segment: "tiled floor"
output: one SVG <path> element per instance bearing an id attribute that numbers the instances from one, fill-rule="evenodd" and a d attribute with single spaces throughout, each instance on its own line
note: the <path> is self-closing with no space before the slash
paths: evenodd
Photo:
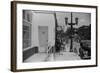
<path id="1" fill-rule="evenodd" d="M 80 53 L 78 53 L 78 49 L 76 49 L 77 51 L 77 52 L 73 51 L 75 52 L 69 52 L 70 44 L 68 44 L 64 47 L 67 48 L 63 51 L 58 53 L 52 54 L 52 53 L 48 55 L 47 53 L 38 53 L 33 55 L 24 61 L 25 62 L 40 62 L 53 61 L 61 61 L 74 60 L 81 60 L 79 56 L 77 55 Z M 80 48 L 79 47 L 79 46 L 78 44 L 76 48 Z M 73 47 L 75 47 L 74 45 Z"/>
<path id="2" fill-rule="evenodd" d="M 63 61 L 72 60 L 80 60 L 80 56 L 79 58 L 78 54 L 71 52 L 61 52 L 61 53 L 57 55 L 56 53 L 55 57 L 55 61 L 58 61 L 63 60 L 61 61 L 65 60 Z"/>
<path id="3" fill-rule="evenodd" d="M 79 56 L 75 53 L 71 52 L 62 52 L 53 54 L 52 53 L 48 55 L 45 53 L 38 53 L 33 55 L 26 60 L 24 61 L 27 62 L 39 62 L 52 61 L 61 61 L 74 60 L 81 60 Z"/>

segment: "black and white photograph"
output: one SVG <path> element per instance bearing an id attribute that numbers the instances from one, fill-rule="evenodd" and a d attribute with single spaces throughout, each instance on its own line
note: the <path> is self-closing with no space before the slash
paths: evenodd
<path id="1" fill-rule="evenodd" d="M 65 4 L 51 3 L 31 2 L 24 2 L 14 1 L 13 0 L 11 8 L 12 7 L 11 13 L 12 11 L 11 20 L 11 37 L 12 35 L 11 42 L 11 67 L 12 71 L 25 71 L 44 70 L 57 69 L 76 68 L 89 67 L 93 67 L 97 66 L 97 6 L 79 5 Z"/>
<path id="2" fill-rule="evenodd" d="M 23 58 L 23 62 L 27 63 L 28 62 L 42 62 L 53 61 L 76 60 L 87 60 L 91 59 L 91 14 L 89 13 L 70 12 L 65 12 L 49 11 L 45 11 L 23 10 Z"/>

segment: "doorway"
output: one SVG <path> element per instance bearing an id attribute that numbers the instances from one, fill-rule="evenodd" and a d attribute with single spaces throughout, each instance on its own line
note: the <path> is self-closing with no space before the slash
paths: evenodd
<path id="1" fill-rule="evenodd" d="M 39 52 L 46 52 L 48 47 L 48 26 L 40 26 L 39 25 L 38 30 L 39 36 L 38 34 L 39 38 L 39 45 L 40 47 Z"/>

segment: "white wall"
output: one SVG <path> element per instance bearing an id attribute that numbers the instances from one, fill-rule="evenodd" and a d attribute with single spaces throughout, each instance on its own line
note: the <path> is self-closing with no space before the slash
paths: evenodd
<path id="1" fill-rule="evenodd" d="M 10 39 L 11 41 L 10 36 L 11 32 L 10 31 L 11 27 L 10 29 L 10 1 L 12 0 L 0 0 L 0 73 L 14 73 L 10 71 Z M 99 49 L 98 47 L 98 53 L 99 51 L 98 55 L 99 55 L 98 59 L 99 65 L 98 67 L 86 68 L 70 69 L 65 69 L 55 70 L 39 71 L 33 71 L 35 72 L 31 71 L 30 72 L 28 71 L 24 73 L 89 73 L 87 72 L 92 73 L 99 73 L 100 71 L 100 48 L 99 50 L 100 46 L 100 45 L 98 45 Z M 55 2 L 60 3 L 76 4 L 91 5 L 98 5 L 99 7 L 100 8 L 99 4 L 100 4 L 100 0 L 32 0 L 34 1 L 49 2 L 53 2 L 51 3 Z M 99 21 L 98 22 L 98 29 L 99 27 L 98 31 L 100 31 L 100 21 Z M 100 43 L 100 38 L 98 38 L 98 43 Z M 100 37 L 100 33 L 98 33 L 98 37 Z M 99 17 L 98 18 L 98 20 L 100 20 L 100 17 Z M 98 14 L 99 13 L 100 13 L 100 11 L 100 9 L 99 10 Z M 19 72 L 14 72 L 17 73 L 21 73 Z M 20 72 L 23 73 L 25 72 Z M 98 17 L 99 15 L 100 16 L 99 14 Z"/>
<path id="2" fill-rule="evenodd" d="M 33 35 L 32 36 L 33 40 L 32 45 L 35 46 L 39 46 L 39 41 L 38 28 L 40 26 L 48 26 L 48 42 L 51 42 L 54 46 L 55 40 L 54 42 L 55 36 L 55 22 L 54 15 L 52 14 L 42 13 L 38 13 L 33 11 L 33 15 L 32 18 L 33 16 L 32 22 L 33 20 L 32 24 L 33 22 L 32 27 L 32 33 Z"/>

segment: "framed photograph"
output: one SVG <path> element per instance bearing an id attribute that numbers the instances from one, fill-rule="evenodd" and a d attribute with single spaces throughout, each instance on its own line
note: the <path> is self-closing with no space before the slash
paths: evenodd
<path id="1" fill-rule="evenodd" d="M 11 3 L 11 71 L 17 72 L 18 71 L 29 71 L 42 70 L 61 69 L 73 68 L 92 67 L 96 67 L 97 65 L 97 6 L 80 5 L 66 4 L 49 3 L 35 2 L 14 1 L 13 1 Z"/>

